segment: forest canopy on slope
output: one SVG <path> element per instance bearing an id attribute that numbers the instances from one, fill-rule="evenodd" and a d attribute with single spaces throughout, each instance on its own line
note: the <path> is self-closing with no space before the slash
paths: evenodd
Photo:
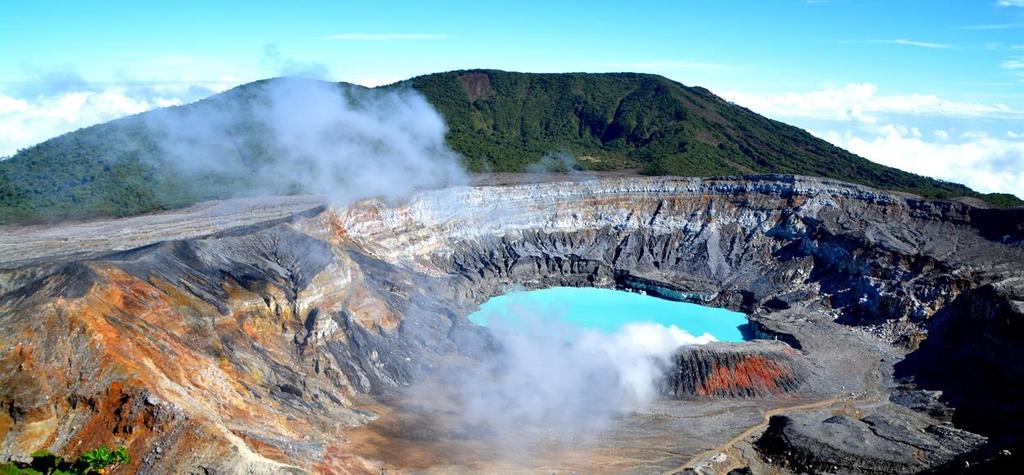
<path id="1" fill-rule="evenodd" d="M 572 166 L 592 170 L 636 169 L 649 175 L 711 176 L 772 173 L 820 176 L 933 198 L 975 197 L 1001 207 L 1024 204 L 1012 194 L 980 194 L 965 186 L 916 175 L 866 160 L 817 138 L 803 130 L 764 117 L 722 99 L 703 88 L 689 87 L 656 75 L 631 73 L 601 73 L 536 74 L 484 70 L 433 73 L 377 89 L 386 90 L 416 89 L 443 116 L 448 127 L 447 144 L 461 155 L 465 166 L 473 172 L 530 171 L 542 158 L 554 155 L 573 157 Z M 64 134 L 28 148 L 0 162 L 0 223 L 41 221 L 100 216 L 124 216 L 184 206 L 201 200 L 237 196 L 240 190 L 259 190 L 259 184 L 243 169 L 183 175 L 171 163 L 151 127 L 146 126 L 148 112 Z M 215 152 L 230 155 L 247 169 L 275 161 L 274 144 L 268 143 L 261 120 L 250 111 L 265 100 L 265 89 L 274 79 L 246 84 L 195 103 L 155 112 L 198 117 L 231 111 L 230 120 L 217 122 L 232 146 Z M 339 88 L 360 88 L 339 83 Z"/>

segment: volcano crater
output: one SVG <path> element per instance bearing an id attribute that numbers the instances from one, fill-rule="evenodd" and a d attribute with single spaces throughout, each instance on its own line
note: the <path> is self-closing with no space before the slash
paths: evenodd
<path id="1" fill-rule="evenodd" d="M 924 200 L 830 180 L 789 176 L 756 176 L 740 178 L 567 177 L 566 181 L 496 183 L 424 192 L 401 204 L 368 199 L 342 209 L 294 199 L 289 210 L 248 222 L 195 233 L 188 212 L 155 232 L 126 234 L 74 255 L 36 229 L 10 229 L 0 277 L 0 326 L 7 337 L 0 367 L 4 456 L 21 457 L 43 445 L 59 449 L 86 441 L 129 445 L 140 470 L 173 472 L 201 467 L 216 470 L 402 470 L 670 472 L 687 466 L 857 470 L 877 464 L 901 472 L 939 469 L 1016 444 L 1023 357 L 1024 274 L 1020 210 L 980 209 L 963 203 Z M 493 334 L 465 319 L 478 305 L 513 288 L 538 289 L 559 286 L 614 288 L 745 312 L 754 341 L 682 347 L 674 353 L 654 402 L 575 439 L 551 443 L 539 433 L 544 450 L 509 451 L 463 425 L 447 424 L 464 410 L 445 397 L 445 378 L 504 350 Z M 90 237 L 102 223 L 66 226 L 62 236 Z M 914 449 L 921 456 L 896 460 L 883 455 Z"/>

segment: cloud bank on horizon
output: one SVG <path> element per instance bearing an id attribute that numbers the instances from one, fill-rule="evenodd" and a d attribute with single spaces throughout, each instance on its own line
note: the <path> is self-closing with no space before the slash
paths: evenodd
<path id="1" fill-rule="evenodd" d="M 933 94 L 881 94 L 877 85 L 869 83 L 852 84 L 802 92 L 755 94 L 734 91 L 722 92 L 723 97 L 764 115 L 802 126 L 820 138 L 876 162 L 922 175 L 965 184 L 981 192 L 1001 192 L 1021 195 L 1024 189 L 1024 112 L 1003 104 L 949 101 Z"/>

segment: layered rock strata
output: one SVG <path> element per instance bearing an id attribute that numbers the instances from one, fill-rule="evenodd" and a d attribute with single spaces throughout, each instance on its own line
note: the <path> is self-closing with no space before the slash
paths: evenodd
<path id="1" fill-rule="evenodd" d="M 807 369 L 802 354 L 781 342 L 759 342 L 751 344 L 719 344 L 681 347 L 674 356 L 674 366 L 667 376 L 665 391 L 668 395 L 678 398 L 700 397 L 737 398 L 764 397 L 797 392 L 806 381 L 805 373 Z"/>

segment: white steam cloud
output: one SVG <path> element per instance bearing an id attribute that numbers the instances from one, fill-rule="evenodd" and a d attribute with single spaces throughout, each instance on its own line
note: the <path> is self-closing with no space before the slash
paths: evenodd
<path id="1" fill-rule="evenodd" d="M 146 117 L 147 126 L 154 135 L 164 161 L 185 176 L 219 175 L 234 179 L 235 194 L 313 193 L 326 196 L 338 205 L 368 197 L 401 198 L 420 188 L 441 187 L 465 182 L 466 176 L 457 156 L 444 142 L 446 127 L 443 119 L 420 94 L 411 89 L 380 91 L 308 79 L 286 78 L 264 83 L 253 97 L 244 97 L 248 92 L 230 91 L 225 94 L 243 97 L 201 102 L 187 108 L 156 111 Z"/>
<path id="2" fill-rule="evenodd" d="M 538 161 L 525 167 L 528 173 L 573 173 L 578 171 L 578 164 L 574 156 L 565 152 L 559 153 L 549 153 L 545 155 Z"/>
<path id="3" fill-rule="evenodd" d="M 532 444 L 555 436 L 562 440 L 577 440 L 596 433 L 604 428 L 618 416 L 639 410 L 657 398 L 667 372 L 673 365 L 672 355 L 681 345 L 710 343 L 716 339 L 709 334 L 696 337 L 674 326 L 667 327 L 656 323 L 632 323 L 611 334 L 568 324 L 529 305 L 522 305 L 512 309 L 509 317 L 493 319 L 488 322 L 500 348 L 498 353 L 469 369 L 462 369 L 445 381 L 444 389 L 453 393 L 440 398 L 451 401 L 453 414 L 443 419 L 449 432 L 493 441 L 509 449 L 526 449 Z M 417 398 L 422 401 L 438 398 L 437 394 Z"/>

